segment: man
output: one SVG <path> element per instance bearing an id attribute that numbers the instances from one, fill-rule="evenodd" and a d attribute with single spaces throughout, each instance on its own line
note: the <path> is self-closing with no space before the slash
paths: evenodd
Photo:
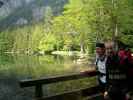
<path id="1" fill-rule="evenodd" d="M 106 76 L 107 84 L 107 89 L 105 93 L 104 94 L 105 97 L 107 97 L 107 94 L 111 100 L 125 100 L 126 98 L 125 93 L 126 95 L 127 89 L 127 70 L 128 66 L 127 68 L 126 63 L 124 64 L 120 64 L 120 59 L 117 53 L 116 51 L 115 53 L 114 47 L 114 43 L 110 41 L 107 41 L 105 44 L 106 52 L 107 56 L 106 69 L 107 67 L 106 72 L 107 78 Z"/>
<path id="2" fill-rule="evenodd" d="M 105 92 L 106 82 L 106 62 L 107 58 L 105 54 L 105 47 L 104 43 L 96 43 L 96 63 L 95 61 L 96 68 L 98 72 L 98 80 L 101 92 L 104 93 Z"/>
<path id="3" fill-rule="evenodd" d="M 104 43 L 96 43 L 96 62 L 95 60 L 96 69 L 98 73 L 98 80 L 101 93 L 104 94 L 106 86 L 106 62 L 107 58 L 105 54 L 105 47 Z M 81 73 L 83 74 L 88 74 L 88 71 L 84 71 L 84 72 Z M 102 97 L 101 97 L 102 99 L 104 98 Z"/>

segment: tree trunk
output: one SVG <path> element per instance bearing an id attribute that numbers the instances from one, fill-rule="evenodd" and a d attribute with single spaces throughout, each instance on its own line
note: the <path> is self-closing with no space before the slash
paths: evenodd
<path id="1" fill-rule="evenodd" d="M 117 16 L 116 16 L 112 14 L 111 16 L 112 18 L 112 39 L 114 42 L 114 48 L 117 52 L 118 48 L 118 27 L 117 20 Z M 116 6 L 117 6 L 115 0 L 112 0 L 113 9 L 115 10 Z"/>
<path id="2" fill-rule="evenodd" d="M 80 51 L 82 54 L 85 53 L 84 46 L 83 40 L 80 44 Z"/>

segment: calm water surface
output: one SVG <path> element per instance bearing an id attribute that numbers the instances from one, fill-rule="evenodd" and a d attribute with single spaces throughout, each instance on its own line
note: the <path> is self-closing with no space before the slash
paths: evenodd
<path id="1" fill-rule="evenodd" d="M 36 56 L 18 55 L 9 55 L 1 54 L 0 57 L 0 100 L 31 100 L 31 99 L 34 95 L 34 88 L 30 87 L 31 88 L 25 88 L 23 89 L 19 87 L 18 81 L 24 79 L 35 79 L 43 77 L 66 74 L 77 73 L 81 71 L 87 70 L 91 67 L 88 67 L 88 62 L 83 64 L 77 64 L 76 62 L 78 58 L 79 57 L 73 57 L 63 56 L 65 57 L 59 56 L 46 55 L 44 56 Z M 82 83 L 88 86 L 89 84 L 90 86 L 91 82 L 90 83 L 80 80 L 80 84 L 79 85 L 79 81 L 73 81 L 51 85 L 44 86 L 43 88 L 45 92 L 44 96 L 45 95 L 49 95 L 53 94 L 57 92 L 61 92 L 66 90 L 79 87 Z M 60 87 L 62 88 L 59 88 Z"/>

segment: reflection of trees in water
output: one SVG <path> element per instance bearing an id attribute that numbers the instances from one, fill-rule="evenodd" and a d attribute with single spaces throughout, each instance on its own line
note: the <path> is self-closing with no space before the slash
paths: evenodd
<path id="1" fill-rule="evenodd" d="M 9 64 L 13 64 L 14 62 L 13 55 L 4 54 L 0 54 L 0 65 L 4 64 L 2 65 Z"/>
<path id="2" fill-rule="evenodd" d="M 20 89 L 18 82 L 20 79 L 35 78 L 44 77 L 54 75 L 62 74 L 66 74 L 80 71 L 80 67 L 75 65 L 72 60 L 76 58 L 75 57 L 61 56 L 53 55 L 55 56 L 50 55 L 40 56 L 35 56 L 19 55 L 13 56 L 15 55 L 6 55 L 4 56 L 0 56 L 0 62 L 3 62 L 5 63 L 0 63 L 0 66 L 4 66 L 3 67 L 8 69 L 4 70 L 0 70 L 0 100 L 31 100 L 31 99 L 34 94 L 33 92 L 34 92 L 33 88 Z M 57 88 L 51 89 L 52 88 L 46 87 L 44 87 L 45 95 L 49 95 L 51 93 L 50 91 L 52 91 L 57 90 Z M 62 85 L 61 85 L 64 89 L 66 87 Z M 60 89 L 58 90 L 59 92 L 60 90 Z"/>
<path id="3" fill-rule="evenodd" d="M 33 89 L 29 89 L 25 90 L 20 89 L 18 82 L 18 80 L 15 76 L 9 75 L 11 76 L 5 76 L 1 75 L 0 78 L 0 100 L 31 100 L 31 99 L 33 92 L 32 93 Z"/>
<path id="4" fill-rule="evenodd" d="M 1 66 L 3 66 L 4 70 L 0 70 L 0 100 L 32 100 L 32 98 L 34 94 L 33 91 L 34 93 L 34 88 L 22 89 L 19 87 L 18 81 L 22 79 L 32 78 L 35 74 L 36 75 L 33 70 L 33 68 L 37 66 L 38 68 L 39 66 L 38 64 L 39 60 L 38 62 L 38 57 L 36 56 L 18 55 L 16 56 L 6 55 L 8 56 L 1 56 L 0 62 L 4 61 L 3 65 L 1 62 L 0 65 Z"/>
<path id="5" fill-rule="evenodd" d="M 5 71 L 6 74 L 12 72 L 12 73 L 16 73 L 18 76 L 19 77 L 31 78 L 43 76 L 48 75 L 53 75 L 60 74 L 64 73 L 75 72 L 79 71 L 81 66 L 77 64 L 74 63 L 74 60 L 78 58 L 75 56 L 67 56 L 51 55 L 37 56 L 21 55 L 3 55 L 5 56 L 0 56 L 0 62 L 3 62 L 1 63 L 0 64 L 0 72 Z M 82 65 L 83 67 L 84 69 L 84 65 Z M 86 64 L 85 66 L 87 66 Z"/>

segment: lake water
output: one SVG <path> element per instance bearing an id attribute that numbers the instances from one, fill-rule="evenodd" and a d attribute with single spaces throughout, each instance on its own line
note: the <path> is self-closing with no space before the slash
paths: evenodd
<path id="1" fill-rule="evenodd" d="M 30 100 L 33 98 L 34 94 L 34 89 L 33 87 L 21 89 L 19 85 L 19 81 L 25 79 L 37 79 L 43 77 L 59 75 L 65 74 L 78 73 L 78 72 L 86 70 L 91 69 L 91 67 L 88 67 L 88 62 L 81 64 L 77 63 L 77 61 L 78 57 L 59 56 L 53 55 L 35 56 L 21 55 L 17 55 L 1 54 L 0 57 L 0 100 Z M 83 84 L 83 87 L 86 86 L 90 85 L 93 82 L 85 82 L 84 80 L 80 80 L 80 84 L 79 85 L 79 81 L 75 80 L 77 81 L 64 82 L 52 85 L 48 85 L 43 87 L 44 91 L 44 95 L 50 95 L 55 93 L 60 92 L 71 89 L 76 88 L 77 88 Z"/>

